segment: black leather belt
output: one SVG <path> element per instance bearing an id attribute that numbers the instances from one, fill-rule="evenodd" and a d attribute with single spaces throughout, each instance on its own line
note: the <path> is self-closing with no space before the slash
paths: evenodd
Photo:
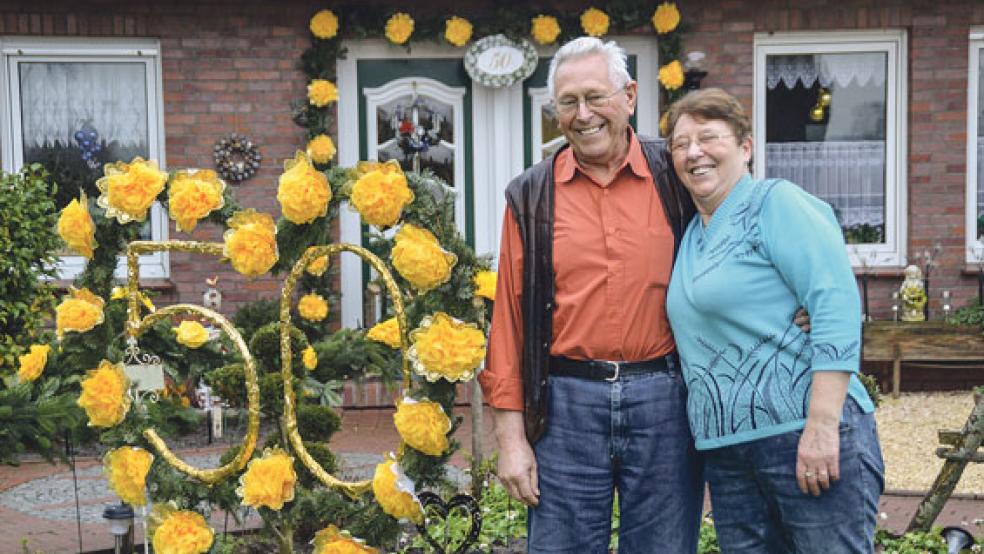
<path id="1" fill-rule="evenodd" d="M 550 356 L 550 374 L 554 375 L 574 377 L 593 380 L 617 381 L 620 376 L 649 373 L 678 371 L 679 365 L 675 353 L 651 360 L 637 361 L 576 360 L 564 357 Z"/>

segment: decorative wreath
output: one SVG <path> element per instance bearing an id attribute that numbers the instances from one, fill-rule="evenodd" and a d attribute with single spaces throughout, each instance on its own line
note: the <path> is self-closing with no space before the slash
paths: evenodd
<path id="1" fill-rule="evenodd" d="M 262 157 L 257 147 L 245 136 L 236 133 L 232 133 L 216 142 L 214 149 L 214 160 L 217 171 L 224 180 L 235 182 L 241 182 L 254 176 L 260 165 Z"/>

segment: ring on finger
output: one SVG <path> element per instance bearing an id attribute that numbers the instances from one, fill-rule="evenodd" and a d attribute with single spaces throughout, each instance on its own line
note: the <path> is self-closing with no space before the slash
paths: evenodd
<path id="1" fill-rule="evenodd" d="M 809 471 L 804 471 L 802 475 L 805 478 L 810 479 L 808 478 L 812 478 L 815 476 L 813 472 Z"/>

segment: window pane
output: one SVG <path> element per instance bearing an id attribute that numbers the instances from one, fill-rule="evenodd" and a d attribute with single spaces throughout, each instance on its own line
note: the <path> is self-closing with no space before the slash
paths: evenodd
<path id="1" fill-rule="evenodd" d="M 548 104 L 541 108 L 541 134 L 543 142 L 541 146 L 542 158 L 548 157 L 558 150 L 562 145 L 566 143 L 566 139 L 559 130 L 558 121 L 555 110 Z"/>
<path id="2" fill-rule="evenodd" d="M 453 106 L 429 97 L 408 94 L 378 107 L 376 113 L 378 145 L 377 158 L 381 161 L 396 159 L 405 171 L 412 171 L 414 157 L 419 157 L 419 168 L 430 170 L 452 187 L 456 186 L 454 179 L 454 149 Z"/>
<path id="3" fill-rule="evenodd" d="M 831 204 L 839 221 L 848 243 L 883 243 L 885 239 L 886 187 L 886 86 L 887 52 L 799 55 L 775 55 L 767 57 L 766 128 L 766 172 L 768 176 L 788 179 Z"/>
<path id="4" fill-rule="evenodd" d="M 981 55 L 978 70 L 978 109 L 977 118 L 978 122 L 977 155 L 977 228 L 975 237 L 981 237 L 984 233 L 984 55 Z"/>

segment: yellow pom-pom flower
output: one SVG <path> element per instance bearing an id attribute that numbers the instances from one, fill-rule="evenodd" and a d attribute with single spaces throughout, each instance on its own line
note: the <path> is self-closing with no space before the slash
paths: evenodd
<path id="1" fill-rule="evenodd" d="M 312 542 L 314 546 L 313 554 L 378 554 L 379 550 L 366 545 L 365 541 L 351 536 L 350 532 L 344 531 L 340 531 L 336 526 L 332 524 L 316 533 Z"/>
<path id="2" fill-rule="evenodd" d="M 302 362 L 304 366 L 307 370 L 313 370 L 317 367 L 318 363 L 318 357 L 317 353 L 313 347 L 309 345 L 302 353 Z"/>
<path id="3" fill-rule="evenodd" d="M 659 68 L 659 82 L 668 90 L 675 90 L 679 88 L 683 85 L 685 77 L 682 65 L 677 59 Z"/>
<path id="4" fill-rule="evenodd" d="M 414 196 L 402 171 L 395 170 L 390 166 L 381 166 L 379 169 L 367 172 L 358 179 L 352 189 L 350 200 L 353 206 L 367 224 L 374 225 L 381 228 L 387 228 L 398 222 L 404 207 L 414 200 Z"/>
<path id="5" fill-rule="evenodd" d="M 176 339 L 178 343 L 190 348 L 197 349 L 209 341 L 209 333 L 198 321 L 186 320 L 180 323 L 178 327 L 171 328 L 176 334 Z"/>
<path id="6" fill-rule="evenodd" d="M 154 505 L 152 514 L 150 531 L 153 550 L 156 554 L 203 554 L 211 548 L 214 538 L 214 532 L 208 525 L 204 517 L 196 512 L 188 510 L 178 510 L 173 503 L 159 503 Z"/>
<path id="7" fill-rule="evenodd" d="M 375 497 L 384 512 L 397 519 L 408 519 L 415 523 L 421 523 L 424 518 L 423 508 L 415 493 L 414 485 L 403 473 L 397 462 L 390 458 L 376 466 L 372 486 Z"/>
<path id="8" fill-rule="evenodd" d="M 234 269 L 244 275 L 254 277 L 264 274 L 277 262 L 279 256 L 276 239 L 276 226 L 272 217 L 267 214 L 258 213 L 251 209 L 235 213 L 227 222 L 230 229 L 225 232 L 223 256 L 229 259 Z"/>
<path id="9" fill-rule="evenodd" d="M 104 321 L 103 307 L 105 303 L 103 299 L 97 296 L 86 288 L 78 289 L 70 288 L 69 295 L 55 308 L 56 316 L 56 333 L 60 340 L 66 332 L 76 332 L 81 333 L 89 331 Z"/>
<path id="10" fill-rule="evenodd" d="M 324 255 L 317 258 L 306 266 L 306 271 L 312 275 L 321 277 L 328 268 L 329 260 L 328 255 Z"/>
<path id="11" fill-rule="evenodd" d="M 588 35 L 594 37 L 599 37 L 604 35 L 608 32 L 609 24 L 609 16 L 603 11 L 593 7 L 590 7 L 581 14 L 580 20 L 583 31 Z"/>
<path id="12" fill-rule="evenodd" d="M 121 225 L 134 221 L 141 222 L 145 220 L 149 208 L 164 188 L 168 178 L 167 173 L 159 170 L 157 162 L 136 157 L 129 163 L 118 161 L 104 166 L 104 176 L 95 182 L 101 194 L 96 203 L 106 210 L 105 214 L 106 218 L 116 218 Z"/>
<path id="13" fill-rule="evenodd" d="M 391 252 L 393 267 L 419 291 L 426 292 L 448 281 L 457 259 L 455 255 L 444 250 L 431 232 L 415 225 L 405 223 L 395 235 L 395 244 Z"/>
<path id="14" fill-rule="evenodd" d="M 95 224 L 89 212 L 86 195 L 82 191 L 80 199 L 73 199 L 66 207 L 61 210 L 57 224 L 57 233 L 70 248 L 87 258 L 92 259 L 93 251 L 98 245 L 95 240 Z"/>
<path id="15" fill-rule="evenodd" d="M 659 132 L 661 137 L 666 137 L 668 133 L 668 110 L 661 115 L 659 122 Z"/>
<path id="16" fill-rule="evenodd" d="M 339 26 L 338 18 L 330 9 L 324 9 L 317 12 L 311 19 L 309 23 L 309 28 L 313 35 L 318 38 L 324 40 L 332 38 L 337 34 Z"/>
<path id="17" fill-rule="evenodd" d="M 473 324 L 462 322 L 443 312 L 438 312 L 423 319 L 420 326 L 410 334 L 411 346 L 407 353 L 414 371 L 433 383 L 442 378 L 450 382 L 469 381 L 484 358 L 486 341 L 484 333 Z"/>
<path id="18" fill-rule="evenodd" d="M 322 79 L 313 79 L 309 84 L 307 88 L 309 103 L 316 107 L 323 107 L 338 100 L 338 91 L 336 85 L 330 81 Z"/>
<path id="19" fill-rule="evenodd" d="M 285 171 L 280 177 L 277 198 L 281 206 L 284 217 L 296 225 L 309 223 L 315 219 L 326 215 L 329 202 L 332 196 L 327 177 L 315 168 L 305 153 L 298 151 L 293 159 L 285 161 Z"/>
<path id="20" fill-rule="evenodd" d="M 409 39 L 413 32 L 415 23 L 410 15 L 402 12 L 397 12 L 388 19 L 385 25 L 385 35 L 388 40 L 394 44 L 400 45 L 406 43 Z"/>
<path id="21" fill-rule="evenodd" d="M 114 364 L 106 360 L 102 360 L 97 368 L 89 370 L 86 376 L 81 382 L 82 393 L 76 403 L 85 410 L 89 420 L 89 426 L 96 427 L 112 427 L 123 421 L 129 409 L 131 401 L 128 393 L 130 382 L 125 373 L 121 364 Z"/>
<path id="22" fill-rule="evenodd" d="M 404 398 L 397 406 L 397 410 L 393 417 L 395 425 L 401 437 L 407 445 L 425 454 L 432 456 L 438 456 L 447 450 L 449 444 L 447 436 L 451 429 L 451 423 L 440 404 L 427 399 L 417 400 L 410 398 Z"/>
<path id="23" fill-rule="evenodd" d="M 477 296 L 486 298 L 494 301 L 497 283 L 497 272 L 491 271 L 484 270 L 477 272 L 474 278 L 474 283 L 476 287 L 475 294 Z"/>
<path id="24" fill-rule="evenodd" d="M 154 456 L 142 448 L 126 446 L 111 450 L 104 456 L 104 473 L 110 487 L 124 502 L 137 506 L 142 506 L 146 504 L 145 488 L 146 484 L 146 477 L 153 461 Z"/>
<path id="25" fill-rule="evenodd" d="M 331 138 L 324 134 L 319 134 L 307 143 L 306 152 L 313 162 L 319 164 L 326 164 L 336 155 L 336 148 Z"/>
<path id="26" fill-rule="evenodd" d="M 279 448 L 266 448 L 260 458 L 256 458 L 250 461 L 246 472 L 239 478 L 240 485 L 235 491 L 242 499 L 242 505 L 258 508 L 262 506 L 275 510 L 281 510 L 284 504 L 294 499 L 294 492 L 297 476 L 293 466 L 294 460 L 283 450 Z"/>
<path id="27" fill-rule="evenodd" d="M 658 34 L 665 34 L 671 32 L 676 29 L 680 21 L 680 13 L 675 4 L 671 2 L 664 2 L 659 5 L 652 16 L 652 23 L 655 29 Z"/>
<path id="28" fill-rule="evenodd" d="M 542 45 L 546 45 L 554 43 L 561 32 L 561 28 L 558 21 L 555 17 L 547 15 L 537 15 L 531 19 L 531 34 L 535 41 Z"/>
<path id="29" fill-rule="evenodd" d="M 473 30 L 472 24 L 466 19 L 455 16 L 446 20 L 444 38 L 451 44 L 458 47 L 464 46 L 471 38 Z"/>
<path id="30" fill-rule="evenodd" d="M 45 368 L 50 350 L 50 346 L 46 344 L 40 345 L 32 345 L 27 354 L 18 356 L 19 366 L 17 374 L 20 382 L 31 382 L 39 378 Z"/>
<path id="31" fill-rule="evenodd" d="M 367 339 L 382 343 L 394 348 L 401 348 L 399 325 L 395 316 L 390 318 L 378 323 L 368 330 L 366 337 Z"/>
<path id="32" fill-rule="evenodd" d="M 178 230 L 186 232 L 193 231 L 199 221 L 215 210 L 221 209 L 224 205 L 224 192 L 227 184 L 212 170 L 180 170 L 175 173 L 168 187 L 168 212 L 171 219 L 175 220 Z"/>
<path id="33" fill-rule="evenodd" d="M 298 303 L 298 313 L 306 320 L 318 322 L 323 320 L 328 316 L 329 308 L 327 301 L 320 295 L 316 293 L 310 293 L 301 297 Z"/>

